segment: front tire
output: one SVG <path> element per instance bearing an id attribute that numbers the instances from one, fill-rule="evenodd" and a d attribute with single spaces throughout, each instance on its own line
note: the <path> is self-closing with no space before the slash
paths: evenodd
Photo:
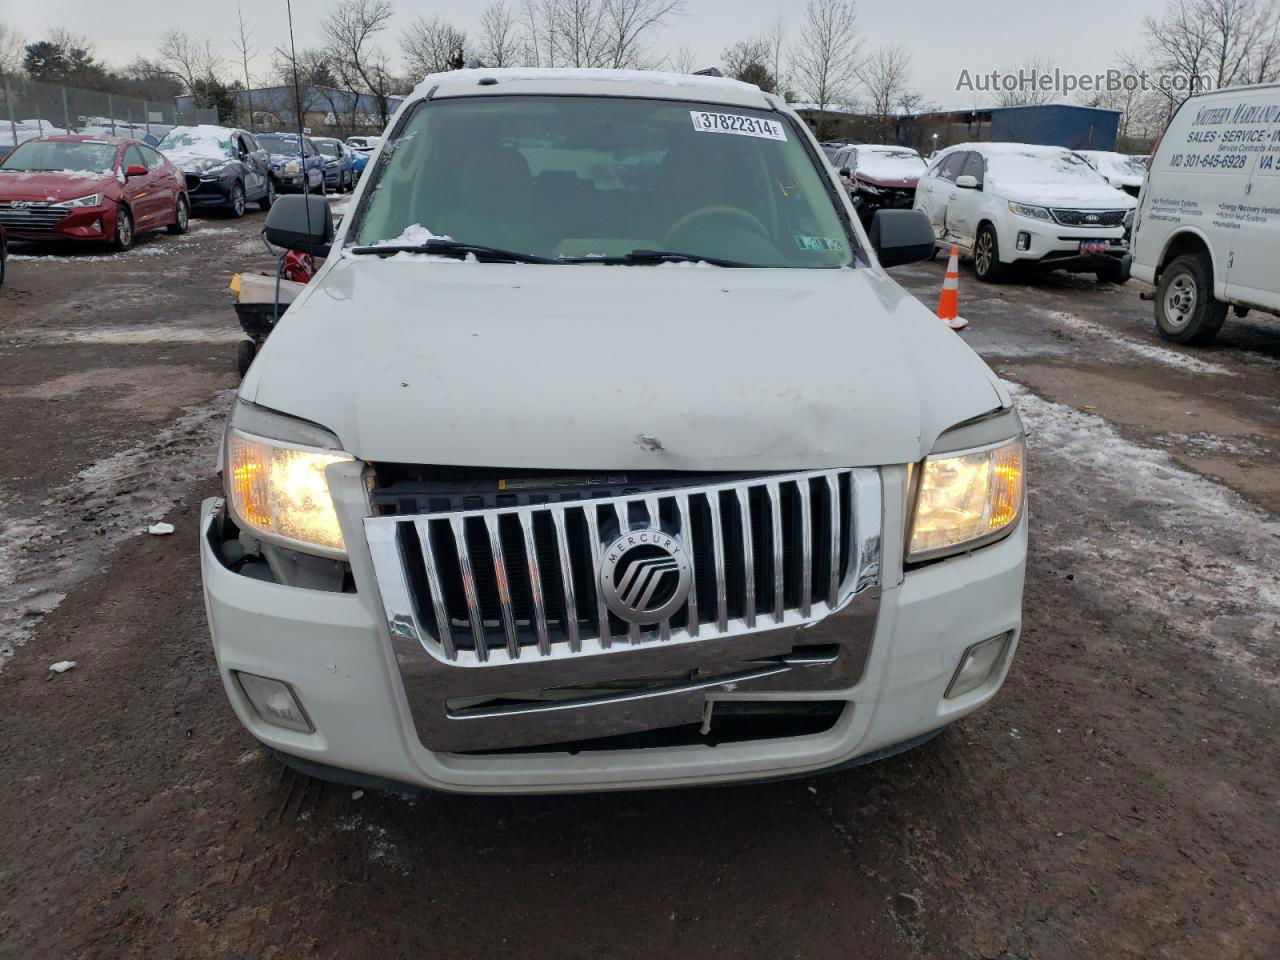
<path id="1" fill-rule="evenodd" d="M 266 191 L 263 197 L 258 200 L 259 206 L 262 211 L 269 211 L 274 203 L 276 198 L 276 190 L 273 177 L 268 177 Z"/>
<path id="2" fill-rule="evenodd" d="M 1185 254 L 1174 259 L 1162 273 L 1158 282 L 1155 299 L 1155 319 L 1159 335 L 1168 341 L 1184 344 L 1204 343 L 1215 337 L 1225 321 L 1228 306 L 1213 298 L 1212 265 L 1204 254 Z"/>
<path id="3" fill-rule="evenodd" d="M 246 197 L 244 187 L 240 181 L 236 181 L 233 185 L 229 205 L 229 213 L 232 218 L 238 219 L 244 216 L 246 205 Z"/>
<path id="4" fill-rule="evenodd" d="M 117 211 L 115 232 L 112 245 L 115 250 L 123 252 L 132 248 L 135 239 L 133 219 L 131 214 L 127 207 L 121 205 Z"/>
<path id="5" fill-rule="evenodd" d="M 983 224 L 978 231 L 973 250 L 973 258 L 975 274 L 980 281 L 990 283 L 1001 283 L 1007 277 L 1007 267 L 999 259 L 998 239 L 991 224 Z"/>
<path id="6" fill-rule="evenodd" d="M 167 231 L 172 235 L 181 235 L 187 233 L 189 226 L 189 209 L 188 202 L 185 196 L 179 195 L 176 205 L 174 223 L 167 226 Z"/>

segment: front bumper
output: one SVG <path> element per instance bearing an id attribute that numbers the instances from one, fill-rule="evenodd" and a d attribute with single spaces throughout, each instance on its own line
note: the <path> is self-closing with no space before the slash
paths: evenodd
<path id="1" fill-rule="evenodd" d="M 195 174 L 187 174 L 185 178 L 189 202 L 192 208 L 230 206 L 233 187 L 236 180 L 235 176 L 205 177 Z"/>
<path id="2" fill-rule="evenodd" d="M 652 658 L 651 669 L 667 672 L 695 664 L 709 667 L 721 681 L 699 689 L 695 683 L 642 708 L 663 723 L 683 723 L 704 715 L 708 702 L 713 731 L 717 705 L 733 702 L 842 702 L 843 708 L 829 728 L 808 735 L 625 749 L 521 749 L 463 753 L 424 747 L 409 699 L 417 682 L 449 684 L 450 670 L 495 675 L 489 667 L 442 667 L 424 679 L 405 672 L 408 659 L 390 635 L 360 525 L 365 505 L 357 473 L 334 487 L 358 593 L 334 593 L 263 582 L 234 572 L 222 563 L 214 548 L 224 506 L 219 498 L 202 505 L 201 559 L 205 599 L 219 669 L 234 710 L 247 729 L 268 747 L 310 763 L 428 789 L 478 793 L 540 793 L 650 788 L 795 776 L 832 767 L 930 733 L 983 705 L 1000 687 L 1017 644 L 1026 549 L 1025 521 L 1004 542 L 902 575 L 899 549 L 886 545 L 884 582 L 875 604 L 855 603 L 820 622 L 800 644 L 835 644 L 844 659 L 836 663 L 785 663 L 791 640 L 762 634 L 738 639 L 742 647 L 640 648 L 622 655 Z M 236 678 L 237 670 L 290 683 L 316 730 L 302 734 L 266 723 L 256 713 Z M 973 644 L 997 635 L 1009 635 L 1003 659 L 985 685 L 951 701 L 943 697 L 964 652 Z M 566 720 L 565 740 L 607 735 L 621 715 L 610 704 L 597 723 L 590 709 Z M 771 668 L 726 685 L 723 664 L 748 661 Z M 886 483 L 885 529 L 901 529 L 901 497 Z M 529 663 L 514 670 L 555 668 L 556 664 Z M 550 676 L 519 677 L 532 684 L 546 684 Z"/>
<path id="3" fill-rule="evenodd" d="M 1001 260 L 1007 262 L 1042 264 L 1048 268 L 1059 268 L 1084 272 L 1099 269 L 1128 257 L 1129 250 L 1124 227 L 1102 228 L 1073 228 L 1010 215 L 1008 221 L 1002 225 L 999 240 Z M 1104 253 L 1081 253 L 1081 241 L 1107 241 L 1108 247 Z M 1020 235 L 1025 235 L 1024 249 L 1019 249 Z"/>
<path id="4" fill-rule="evenodd" d="M 10 240 L 45 241 L 101 241 L 113 239 L 115 231 L 117 207 L 116 203 L 107 203 L 98 207 L 88 208 L 71 208 L 67 215 L 51 223 L 42 223 L 35 229 L 26 229 L 10 215 L 5 218 L 3 225 Z M 48 220 L 47 216 L 39 219 Z"/>

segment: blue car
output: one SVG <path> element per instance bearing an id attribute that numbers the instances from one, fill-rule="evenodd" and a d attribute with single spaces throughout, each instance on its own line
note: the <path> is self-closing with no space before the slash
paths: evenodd
<path id="1" fill-rule="evenodd" d="M 325 159 L 310 137 L 284 133 L 257 134 L 258 143 L 269 153 L 273 181 L 278 192 L 306 192 L 320 194 L 325 193 Z"/>
<path id="2" fill-rule="evenodd" d="M 356 180 L 353 151 L 340 140 L 333 138 L 317 138 L 312 140 L 324 160 L 324 173 L 326 189 L 335 192 L 344 192 L 354 188 Z"/>
<path id="3" fill-rule="evenodd" d="M 356 179 L 360 177 L 380 144 L 382 138 L 370 136 L 352 136 L 347 138 L 346 144 L 353 154 L 353 169 Z"/>

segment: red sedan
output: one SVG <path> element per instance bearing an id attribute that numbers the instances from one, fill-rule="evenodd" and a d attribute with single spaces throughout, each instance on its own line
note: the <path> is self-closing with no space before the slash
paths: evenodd
<path id="1" fill-rule="evenodd" d="M 183 173 L 152 147 L 137 140 L 73 135 L 40 137 L 20 144 L 0 164 L 0 225 L 6 229 L 11 240 L 76 240 L 106 242 L 123 251 L 132 246 L 136 235 L 161 228 L 178 235 L 187 232 L 189 208 Z"/>

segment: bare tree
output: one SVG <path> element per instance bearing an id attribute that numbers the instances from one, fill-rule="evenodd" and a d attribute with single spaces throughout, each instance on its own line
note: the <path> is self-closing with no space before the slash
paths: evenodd
<path id="1" fill-rule="evenodd" d="M 683 44 L 668 56 L 666 63 L 667 69 L 676 73 L 691 74 L 702 67 L 698 52 L 691 45 Z"/>
<path id="2" fill-rule="evenodd" d="M 480 25 L 480 41 L 479 56 L 486 66 L 497 67 L 507 67 L 515 65 L 519 55 L 519 46 L 515 18 L 505 0 L 494 0 L 481 12 Z"/>
<path id="3" fill-rule="evenodd" d="M 895 132 L 894 113 L 908 109 L 918 102 L 918 94 L 909 87 L 911 72 L 911 53 L 905 45 L 891 41 L 879 47 L 867 58 L 858 72 L 858 76 L 866 93 L 870 112 L 882 138 L 891 137 Z"/>
<path id="4" fill-rule="evenodd" d="M 786 96 L 790 83 L 785 67 L 786 41 L 786 21 L 783 15 L 779 14 L 762 38 L 768 44 L 770 52 L 770 70 L 774 77 L 777 92 L 781 95 Z"/>
<path id="5" fill-rule="evenodd" d="M 828 106 L 846 103 L 852 98 L 863 40 L 858 31 L 856 6 L 853 0 L 808 0 L 802 21 L 800 35 L 793 59 L 794 69 L 801 93 L 816 105 L 819 113 L 818 130 L 820 138 L 826 139 L 831 124 L 827 116 Z"/>
<path id="6" fill-rule="evenodd" d="M 248 127 L 252 130 L 253 120 L 252 84 L 249 68 L 249 61 L 257 56 L 258 50 L 252 43 L 253 31 L 246 25 L 241 5 L 237 3 L 237 31 L 232 40 L 233 46 L 239 56 L 244 80 L 248 117 Z"/>
<path id="7" fill-rule="evenodd" d="M 647 66 L 657 61 L 646 53 L 646 42 L 650 33 L 683 7 L 683 0 L 523 0 L 521 19 L 525 34 L 525 59 L 530 65 L 548 66 L 622 68 Z"/>
<path id="8" fill-rule="evenodd" d="M 157 51 L 159 63 L 182 84 L 188 93 L 196 94 L 205 80 L 216 74 L 222 62 L 215 52 L 211 42 L 207 40 L 202 44 L 181 30 L 173 29 L 164 33 Z"/>
<path id="9" fill-rule="evenodd" d="M 721 52 L 725 75 L 747 83 L 757 84 L 764 92 L 774 93 L 777 88 L 776 77 L 769 68 L 772 52 L 768 41 L 763 38 L 749 38 L 735 43 Z"/>
<path id="10" fill-rule="evenodd" d="M 0 21 L 0 75 L 17 73 L 21 65 L 24 53 L 25 39 L 16 29 Z"/>
<path id="11" fill-rule="evenodd" d="M 1152 69 L 1166 78 L 1161 90 L 1168 102 L 1168 114 L 1188 97 L 1202 89 L 1280 80 L 1280 6 L 1273 0 L 1169 0 L 1162 17 L 1146 17 L 1142 23 L 1147 42 L 1147 59 Z"/>
<path id="12" fill-rule="evenodd" d="M 380 125 L 386 127 L 390 117 L 389 100 L 394 84 L 387 57 L 376 42 L 377 35 L 385 30 L 393 14 L 391 0 L 340 0 L 330 11 L 324 25 L 325 43 L 335 72 L 343 87 L 349 91 L 354 99 L 362 92 L 372 95 L 376 103 Z"/>
<path id="13" fill-rule="evenodd" d="M 412 22 L 401 37 L 400 44 L 407 67 L 416 78 L 460 68 L 468 61 L 466 33 L 436 15 L 429 20 L 418 17 Z"/>
<path id="14" fill-rule="evenodd" d="M 1025 59 L 1019 64 L 1002 72 L 1007 75 L 1017 78 L 1017 84 L 1008 89 L 1002 89 L 996 92 L 996 105 L 1003 107 L 1036 106 L 1051 103 L 1057 94 L 1051 87 L 1047 89 L 1039 82 L 1039 78 L 1053 73 L 1055 65 L 1051 59 L 1034 56 Z"/>

